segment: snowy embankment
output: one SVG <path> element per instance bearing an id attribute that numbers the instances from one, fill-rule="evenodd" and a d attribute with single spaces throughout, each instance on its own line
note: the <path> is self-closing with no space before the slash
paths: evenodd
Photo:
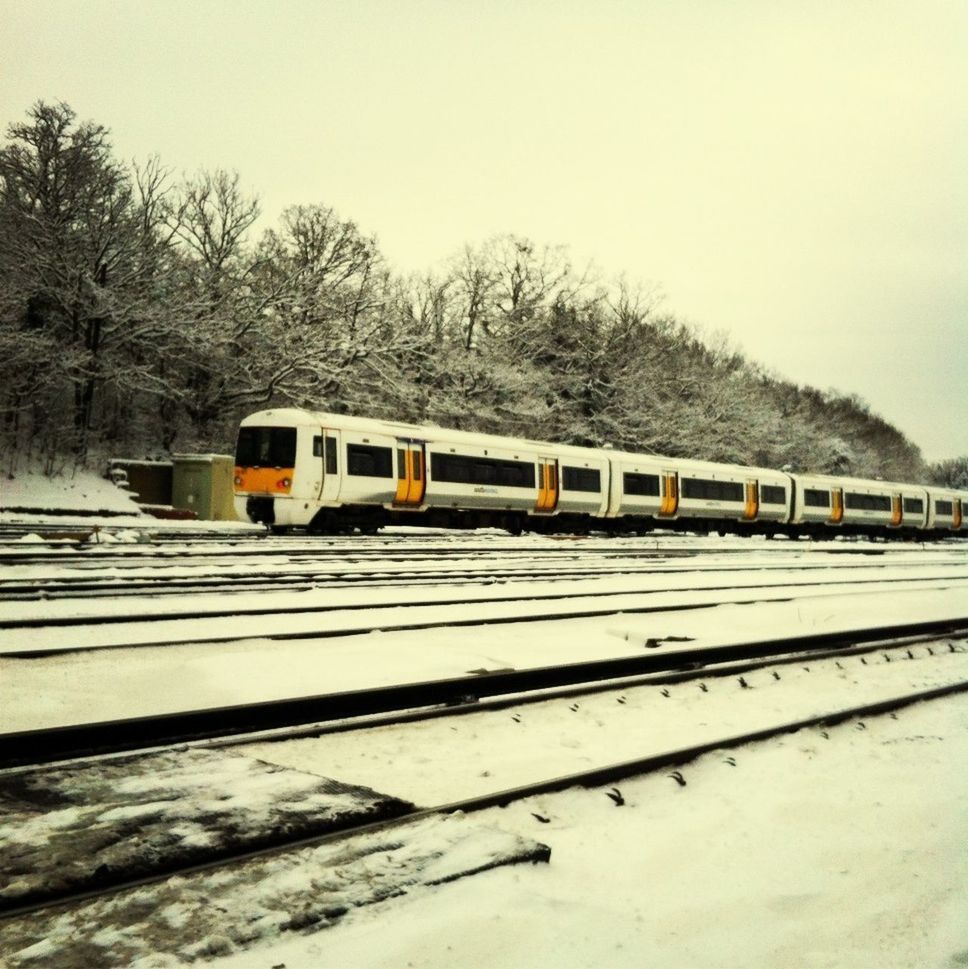
<path id="1" fill-rule="evenodd" d="M 186 521 L 157 519 L 141 510 L 131 494 L 113 483 L 90 472 L 80 470 L 75 473 L 49 476 L 33 471 L 19 471 L 11 478 L 4 474 L 0 479 L 0 525 L 39 526 L 109 526 L 113 530 L 128 527 L 137 531 L 120 539 L 134 541 L 138 531 L 150 527 L 152 531 L 207 530 L 219 531 L 234 530 L 262 533 L 262 529 L 245 522 L 220 521 L 212 522 L 193 520 Z M 111 541 L 111 537 L 105 534 L 102 540 Z"/>
<path id="2" fill-rule="evenodd" d="M 130 494 L 116 486 L 113 482 L 86 471 L 49 477 L 37 472 L 23 471 L 17 473 L 11 478 L 5 475 L 0 480 L 0 522 L 21 521 L 32 517 L 49 519 L 53 514 L 59 522 L 80 516 L 87 518 L 100 515 L 114 520 L 119 516 L 140 519 L 145 517 Z"/>

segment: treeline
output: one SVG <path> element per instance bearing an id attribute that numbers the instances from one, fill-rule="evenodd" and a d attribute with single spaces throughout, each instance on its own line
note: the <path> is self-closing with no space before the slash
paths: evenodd
<path id="1" fill-rule="evenodd" d="M 288 208 L 276 227 L 252 238 L 260 207 L 232 173 L 219 170 L 177 180 L 157 159 L 129 167 L 115 158 L 104 126 L 78 120 L 68 105 L 38 102 L 23 123 L 10 125 L 0 158 L 0 436 L 9 471 L 25 453 L 48 463 L 94 461 L 111 452 L 139 458 L 183 450 L 231 450 L 239 416 L 267 405 L 298 405 L 456 427 L 734 462 L 912 480 L 926 475 L 918 448 L 858 399 L 795 385 L 766 372 L 724 344 L 706 340 L 665 310 L 654 294 L 622 280 L 612 283 L 574 269 L 565 250 L 509 236 L 466 248 L 437 270 L 404 278 L 387 264 L 375 240 L 322 204 Z"/>

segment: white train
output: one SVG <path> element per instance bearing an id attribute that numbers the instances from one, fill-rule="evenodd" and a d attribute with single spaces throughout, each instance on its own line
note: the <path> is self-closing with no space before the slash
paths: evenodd
<path id="1" fill-rule="evenodd" d="M 235 501 L 238 517 L 266 524 L 275 531 L 304 530 L 315 533 L 370 532 L 390 523 L 458 528 L 497 526 L 516 534 L 524 531 L 582 533 L 590 530 L 643 534 L 657 527 L 702 533 L 828 536 L 847 533 L 891 537 L 941 537 L 968 532 L 968 493 L 928 486 L 779 471 L 487 435 L 295 409 L 258 411 L 241 421 L 236 454 Z"/>

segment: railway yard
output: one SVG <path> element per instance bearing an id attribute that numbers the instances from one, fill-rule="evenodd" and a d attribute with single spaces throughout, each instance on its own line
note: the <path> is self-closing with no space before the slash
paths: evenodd
<path id="1" fill-rule="evenodd" d="M 333 966 L 959 966 L 968 963 L 968 852 L 968 542 L 801 541 L 659 535 L 633 538 L 524 536 L 397 529 L 374 536 L 265 537 L 259 529 L 90 527 L 62 522 L 0 532 L 0 964 L 12 967 L 171 966 L 204 963 L 227 969 Z"/>

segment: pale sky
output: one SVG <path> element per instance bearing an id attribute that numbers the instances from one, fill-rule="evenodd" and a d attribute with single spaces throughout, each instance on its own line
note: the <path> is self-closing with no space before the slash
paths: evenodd
<path id="1" fill-rule="evenodd" d="M 268 226 L 287 205 L 324 202 L 377 238 L 391 263 L 401 271 L 428 269 L 464 246 L 507 231 L 570 248 L 575 263 L 660 286 L 667 310 L 710 331 L 722 331 L 752 358 L 795 382 L 856 393 L 918 444 L 929 461 L 968 452 L 968 2 L 637 0 L 270 1 L 0 0 L 0 126 L 21 120 L 34 100 L 65 100 L 78 114 L 110 127 L 117 156 L 142 160 L 154 153 L 178 173 L 218 167 L 237 169 L 247 190 L 260 197 Z"/>

